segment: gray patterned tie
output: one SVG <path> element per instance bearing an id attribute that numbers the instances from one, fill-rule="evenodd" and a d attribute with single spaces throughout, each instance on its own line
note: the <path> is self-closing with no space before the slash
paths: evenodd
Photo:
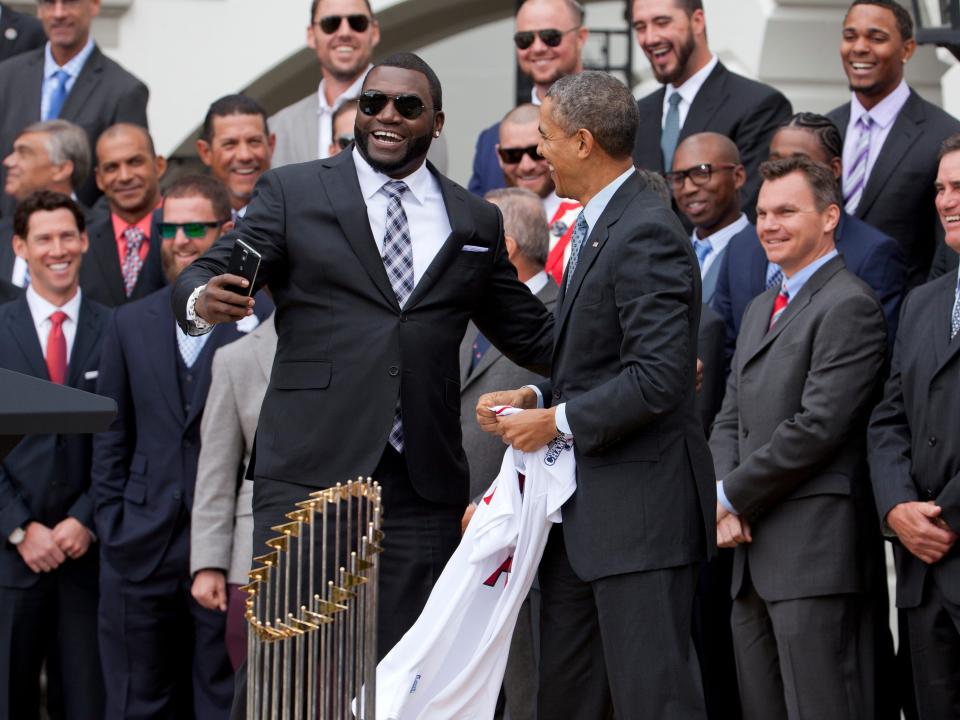
<path id="1" fill-rule="evenodd" d="M 951 322 L 951 342 L 960 330 L 960 284 L 959 282 L 955 294 L 955 300 L 952 311 Z"/>
<path id="2" fill-rule="evenodd" d="M 404 305 L 414 288 L 414 279 L 412 246 L 407 218 L 400 199 L 409 188 L 403 181 L 389 181 L 383 185 L 382 189 L 389 198 L 387 209 L 382 258 L 391 284 L 400 306 Z M 403 439 L 402 416 L 399 397 L 398 399 L 388 442 L 398 453 L 403 451 L 404 444 Z"/>
<path id="3" fill-rule="evenodd" d="M 668 98 L 668 103 L 669 107 L 666 116 L 661 135 L 661 148 L 663 155 L 663 160 L 665 171 L 670 172 L 672 168 L 673 157 L 678 141 L 680 132 L 679 105 L 682 99 L 680 93 L 675 92 Z"/>
<path id="4" fill-rule="evenodd" d="M 588 235 L 588 225 L 582 210 L 577 219 L 571 239 L 571 252 L 566 272 L 566 281 L 565 288 L 568 289 L 577 266 L 581 248 Z"/>

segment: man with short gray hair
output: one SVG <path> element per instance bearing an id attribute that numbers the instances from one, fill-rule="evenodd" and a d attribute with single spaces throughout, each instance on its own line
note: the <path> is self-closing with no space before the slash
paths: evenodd
<path id="1" fill-rule="evenodd" d="M 563 521 L 551 530 L 539 571 L 543 604 L 539 708 L 540 718 L 643 718 L 705 719 L 700 679 L 690 635 L 693 598 L 699 563 L 714 552 L 715 494 L 712 464 L 695 405 L 696 340 L 701 302 L 700 278 L 691 244 L 674 214 L 639 177 L 631 161 L 639 114 L 629 90 L 616 79 L 602 72 L 589 71 L 559 79 L 548 91 L 540 112 L 540 151 L 553 167 L 558 194 L 582 202 L 558 304 L 551 380 L 545 384 L 489 394 L 477 402 L 478 422 L 519 450 L 534 451 L 562 432 L 575 443 L 578 488 L 562 509 Z M 485 408 L 503 403 L 527 409 L 513 416 L 496 416 Z"/>
<path id="2" fill-rule="evenodd" d="M 4 192 L 17 203 L 39 189 L 57 192 L 76 199 L 75 192 L 88 176 L 91 168 L 91 151 L 85 130 L 73 123 L 60 119 L 30 124 L 19 133 L 13 143 L 12 152 L 2 161 L 6 172 Z M 15 256 L 12 248 L 13 224 L 12 215 L 0 221 L 0 278 L 10 281 L 19 288 L 29 285 L 29 275 L 25 261 Z"/>

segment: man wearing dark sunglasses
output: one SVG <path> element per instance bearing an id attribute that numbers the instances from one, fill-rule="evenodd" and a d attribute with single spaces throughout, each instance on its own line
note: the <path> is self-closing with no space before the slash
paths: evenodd
<path id="1" fill-rule="evenodd" d="M 548 369 L 553 341 L 553 317 L 518 279 L 506 253 L 502 222 L 496 209 L 445 178 L 425 159 L 432 141 L 443 129 L 442 91 L 434 70 L 412 53 L 397 53 L 371 69 L 358 100 L 355 147 L 332 158 L 269 170 L 263 177 L 243 222 L 178 277 L 172 303 L 184 329 L 195 335 L 253 312 L 249 299 L 224 288 L 244 281 L 225 272 L 234 240 L 240 238 L 263 255 L 254 289 L 269 284 L 277 307 L 279 337 L 274 373 L 262 407 L 255 451 L 254 548 L 258 550 L 291 507 L 309 492 L 361 474 L 376 476 L 384 491 L 386 545 L 380 575 L 379 653 L 382 658 L 418 617 L 432 586 L 459 541 L 460 520 L 468 501 L 468 472 L 459 430 L 459 346 L 469 319 L 512 361 L 540 374 Z"/>
<path id="2" fill-rule="evenodd" d="M 514 41 L 519 69 L 531 78 L 534 86 L 530 101 L 535 105 L 539 105 L 551 85 L 559 78 L 582 70 L 582 52 L 588 36 L 583 5 L 575 0 L 526 0 L 517 12 Z M 499 139 L 499 122 L 481 132 L 477 140 L 472 175 L 468 186 L 471 191 L 482 196 L 490 190 L 507 186 L 507 181 L 499 164 L 495 148 Z"/>
<path id="3" fill-rule="evenodd" d="M 358 108 L 357 100 L 350 100 L 343 104 L 334 114 L 332 120 L 332 140 L 329 150 L 329 156 L 335 155 L 349 147 L 354 140 L 354 130 Z"/>

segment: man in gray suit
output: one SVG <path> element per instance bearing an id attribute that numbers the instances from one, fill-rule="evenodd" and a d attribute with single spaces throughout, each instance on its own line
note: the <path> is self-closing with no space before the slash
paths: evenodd
<path id="1" fill-rule="evenodd" d="M 546 379 L 516 365 L 490 344 L 471 321 L 460 347 L 461 429 L 470 472 L 470 496 L 475 499 L 484 492 L 499 472 L 506 447 L 500 439 L 482 431 L 473 418 L 480 396 L 504 387 L 519 387 Z M 553 311 L 559 290 L 557 284 L 545 271 L 549 240 L 549 232 L 541 198 L 530 190 L 516 187 L 489 191 L 485 198 L 500 208 L 504 218 L 505 241 L 509 259 L 516 269 L 520 280 L 541 300 L 549 311 Z M 504 679 L 504 695 L 511 720 L 532 720 L 536 717 L 537 671 L 534 628 L 539 626 L 539 590 L 535 587 L 532 598 L 525 601 L 518 617 Z M 474 509 L 472 504 L 464 518 L 464 527 Z"/>
<path id="2" fill-rule="evenodd" d="M 752 226 L 740 207 L 740 192 L 746 181 L 746 171 L 741 163 L 739 151 L 733 141 L 720 133 L 702 132 L 688 137 L 678 146 L 674 155 L 673 171 L 666 174 L 678 209 L 693 226 L 691 240 L 699 263 L 702 281 L 702 302 L 707 305 L 711 304 L 727 244 L 735 236 Z"/>
<path id="3" fill-rule="evenodd" d="M 100 0 L 76 0 L 72 2 L 39 2 L 38 14 L 49 40 L 44 47 L 29 51 L 0 64 L 0 98 L 16 98 L 18 102 L 4 102 L 4 111 L 0 116 L 0 157 L 10 153 L 14 139 L 24 127 L 34 122 L 62 118 L 81 126 L 87 133 L 92 148 L 103 129 L 119 122 L 129 122 L 146 127 L 147 86 L 102 53 L 90 35 L 91 23 L 100 11 Z M 77 192 L 78 199 L 90 207 L 100 195 L 91 173 Z M 9 198 L 1 198 L 0 213 L 5 215 L 12 213 L 14 202 Z M 4 180 L 6 171 L 0 169 L 0 186 Z"/>
<path id="4" fill-rule="evenodd" d="M 245 626 L 244 615 L 246 594 L 238 589 L 247 582 L 251 563 L 253 526 L 252 505 L 253 480 L 242 479 L 249 461 L 262 403 L 270 377 L 278 341 L 272 314 L 247 336 L 218 349 L 213 357 L 211 382 L 201 427 L 201 443 L 191 523 L 190 562 L 193 579 L 192 596 L 205 608 L 227 612 L 226 643 L 234 671 L 245 658 Z"/>
<path id="5" fill-rule="evenodd" d="M 864 429 L 886 352 L 886 323 L 871 289 L 847 270 L 833 243 L 843 203 L 832 170 L 800 155 L 765 163 L 757 208 L 759 236 L 769 259 L 781 267 L 785 280 L 753 300 L 744 317 L 723 403 L 710 439 L 718 481 L 717 538 L 721 546 L 735 546 L 732 626 L 744 720 L 813 717 L 824 720 L 874 719 L 873 638 L 869 594 L 873 564 L 861 560 L 868 555 L 873 504 L 865 462 Z"/>

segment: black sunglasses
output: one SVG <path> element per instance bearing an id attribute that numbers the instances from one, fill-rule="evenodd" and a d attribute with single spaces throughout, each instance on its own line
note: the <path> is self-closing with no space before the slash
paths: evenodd
<path id="1" fill-rule="evenodd" d="M 524 31 L 516 32 L 514 36 L 514 41 L 517 48 L 521 50 L 525 50 L 532 46 L 536 35 L 538 35 L 541 41 L 546 45 L 550 47 L 557 47 L 561 42 L 564 35 L 577 30 L 581 27 L 578 26 L 566 31 L 561 31 L 554 28 L 544 29 L 536 31 Z"/>
<path id="2" fill-rule="evenodd" d="M 200 239 L 204 237 L 208 229 L 219 228 L 224 222 L 210 222 L 194 221 L 196 222 L 174 223 L 169 223 L 165 222 L 159 223 L 159 230 L 162 239 L 172 239 L 176 236 L 178 229 L 182 228 L 187 238 L 194 239 Z"/>
<path id="3" fill-rule="evenodd" d="M 345 150 L 354 140 L 354 136 L 350 135 L 341 135 L 336 138 L 335 141 L 340 149 Z"/>
<path id="4" fill-rule="evenodd" d="M 736 168 L 737 164 L 727 163 L 721 163 L 715 164 L 703 163 L 684 170 L 674 171 L 665 174 L 664 176 L 673 189 L 678 191 L 682 189 L 686 178 L 689 178 L 695 186 L 702 186 L 709 182 L 712 176 L 713 172 L 724 170 L 731 170 Z"/>
<path id="5" fill-rule="evenodd" d="M 361 14 L 346 15 L 348 16 L 332 15 L 323 17 L 315 23 L 326 34 L 334 34 L 341 26 L 342 20 L 346 19 L 350 27 L 354 32 L 361 33 L 366 31 L 370 25 L 371 19 L 369 16 Z"/>
<path id="6" fill-rule="evenodd" d="M 529 156 L 532 160 L 537 161 L 544 160 L 543 156 L 539 154 L 537 144 L 520 148 L 508 148 L 500 147 L 497 151 L 501 160 L 505 164 L 516 164 L 520 162 L 525 154 Z"/>
<path id="7" fill-rule="evenodd" d="M 388 102 L 392 100 L 394 107 L 399 114 L 406 119 L 411 120 L 418 118 L 423 112 L 425 108 L 423 101 L 417 95 L 405 94 L 390 96 L 375 90 L 367 90 L 358 97 L 358 109 L 366 116 L 376 116 L 385 108 Z"/>

